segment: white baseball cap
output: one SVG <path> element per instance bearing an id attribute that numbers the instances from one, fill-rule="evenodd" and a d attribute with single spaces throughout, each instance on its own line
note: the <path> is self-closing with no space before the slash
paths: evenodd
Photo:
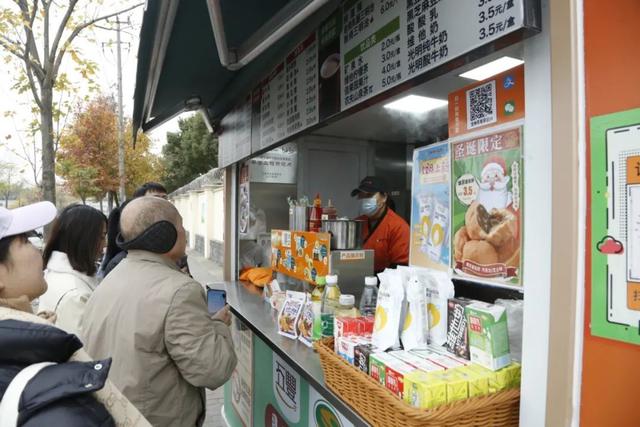
<path id="1" fill-rule="evenodd" d="M 11 210 L 0 207 L 0 239 L 32 231 L 49 223 L 55 218 L 57 211 L 55 205 L 48 201 L 44 201 Z"/>

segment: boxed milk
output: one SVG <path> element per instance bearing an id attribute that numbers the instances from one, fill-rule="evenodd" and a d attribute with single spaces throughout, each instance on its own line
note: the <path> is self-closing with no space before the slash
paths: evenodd
<path id="1" fill-rule="evenodd" d="M 476 302 L 465 307 L 465 314 L 467 318 L 471 361 L 494 371 L 501 369 L 511 363 L 509 348 L 509 342 L 506 310 L 504 307 L 480 302 Z"/>

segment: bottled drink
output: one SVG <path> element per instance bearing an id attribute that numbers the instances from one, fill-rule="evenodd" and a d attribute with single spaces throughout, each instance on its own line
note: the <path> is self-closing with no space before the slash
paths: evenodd
<path id="1" fill-rule="evenodd" d="M 357 308 L 355 308 L 355 299 L 354 295 L 348 294 L 341 294 L 339 300 L 339 306 L 336 312 L 335 317 L 359 317 L 359 312 Z"/>
<path id="2" fill-rule="evenodd" d="M 339 305 L 340 291 L 338 287 L 338 277 L 334 275 L 330 275 L 326 277 L 326 284 L 322 298 L 321 311 L 322 337 L 333 337 L 333 330 L 335 313 Z"/>
<path id="3" fill-rule="evenodd" d="M 361 297 L 360 304 L 360 311 L 363 316 L 374 316 L 376 308 L 377 302 L 378 293 L 377 282 L 377 278 L 373 276 L 366 276 L 365 279 L 365 286 Z"/>
<path id="4" fill-rule="evenodd" d="M 322 300 L 324 289 L 326 284 L 326 280 L 324 276 L 320 276 L 316 282 L 316 286 L 311 295 L 312 306 L 314 318 L 313 322 L 312 337 L 313 340 L 319 340 L 322 336 L 322 329 L 321 312 Z"/>

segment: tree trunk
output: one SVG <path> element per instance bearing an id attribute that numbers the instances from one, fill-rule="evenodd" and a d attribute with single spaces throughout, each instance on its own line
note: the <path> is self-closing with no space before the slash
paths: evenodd
<path id="1" fill-rule="evenodd" d="M 55 204 L 56 200 L 55 171 L 55 158 L 53 136 L 53 120 L 52 116 L 53 104 L 53 93 L 52 88 L 45 85 L 42 89 L 41 94 L 41 99 L 42 107 L 40 112 L 41 120 L 40 127 L 42 142 L 42 182 L 43 198 Z"/>
<path id="2" fill-rule="evenodd" d="M 107 195 L 108 197 L 108 209 L 109 213 L 113 210 L 114 204 L 113 195 L 110 190 Z"/>

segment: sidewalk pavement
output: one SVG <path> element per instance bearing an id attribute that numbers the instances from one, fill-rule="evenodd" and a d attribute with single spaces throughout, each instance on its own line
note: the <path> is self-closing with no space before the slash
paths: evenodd
<path id="1" fill-rule="evenodd" d="M 218 282 L 223 280 L 223 274 L 222 267 L 216 265 L 210 260 L 204 258 L 194 251 L 188 251 L 188 263 L 192 276 L 204 286 L 208 283 Z M 223 405 L 223 386 L 214 391 L 206 389 L 206 418 L 203 427 L 226 427 L 221 415 L 221 409 Z"/>

